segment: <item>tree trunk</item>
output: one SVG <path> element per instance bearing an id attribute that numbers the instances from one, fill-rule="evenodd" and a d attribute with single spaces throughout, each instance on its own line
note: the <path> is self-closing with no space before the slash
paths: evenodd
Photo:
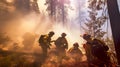
<path id="1" fill-rule="evenodd" d="M 117 55 L 118 63 L 120 66 L 120 17 L 119 10 L 117 2 L 117 0 L 107 0 L 108 11 L 110 19 L 110 20 L 112 31 L 114 41 L 116 53 Z"/>

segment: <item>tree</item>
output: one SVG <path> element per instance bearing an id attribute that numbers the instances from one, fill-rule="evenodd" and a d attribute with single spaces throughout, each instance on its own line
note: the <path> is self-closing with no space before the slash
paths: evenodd
<path id="1" fill-rule="evenodd" d="M 21 13 L 25 13 L 23 14 L 28 13 L 30 12 L 30 0 L 15 0 L 14 5 L 16 7 L 16 11 L 20 12 Z"/>
<path id="2" fill-rule="evenodd" d="M 58 13 L 57 17 L 58 16 L 57 18 L 60 18 L 57 20 L 59 20 L 61 23 L 62 21 L 64 26 L 67 21 L 68 10 L 69 8 L 68 7 L 70 3 L 70 1 L 68 0 L 59 0 L 58 3 L 58 10 L 57 8 L 58 12 L 57 15 Z"/>
<path id="3" fill-rule="evenodd" d="M 59 22 L 63 22 L 63 26 L 64 24 L 67 20 L 67 17 L 68 7 L 67 7 L 70 2 L 69 0 L 46 0 L 45 6 L 46 4 L 47 6 L 47 11 L 49 15 L 50 16 L 55 20 Z M 56 18 L 57 18 L 57 19 L 56 20 Z"/>
<path id="4" fill-rule="evenodd" d="M 9 3 L 5 0 L 0 0 L 0 23 L 1 23 L 4 24 L 6 24 L 2 22 L 5 21 L 6 21 L 11 18 L 12 18 L 12 13 L 8 11 L 10 10 L 9 7 L 11 7 L 11 4 Z M 2 24 L 0 24 L 0 25 L 1 25 Z"/>
<path id="5" fill-rule="evenodd" d="M 120 24 L 120 15 L 118 7 L 117 0 L 107 0 L 108 11 L 110 19 L 111 26 L 114 40 L 115 48 L 117 56 L 118 62 L 119 66 L 120 64 L 120 26 L 119 28 Z"/>
<path id="6" fill-rule="evenodd" d="M 49 16 L 53 18 L 54 17 L 55 19 L 56 13 L 56 12 L 58 0 L 46 0 L 45 6 L 46 4 L 47 6 L 46 12 L 47 11 L 49 15 Z"/>
<path id="7" fill-rule="evenodd" d="M 33 2 L 31 2 L 31 10 L 39 14 L 40 13 L 37 1 L 39 0 L 33 0 Z"/>
<path id="8" fill-rule="evenodd" d="M 38 5 L 37 0 L 33 0 L 31 3 L 31 0 L 16 0 L 14 1 L 14 5 L 15 7 L 17 12 L 24 14 L 27 14 L 31 12 L 32 11 L 37 12 L 35 13 L 40 13 Z"/>
<path id="9" fill-rule="evenodd" d="M 89 14 L 89 18 L 87 18 L 87 23 L 84 24 L 87 26 L 88 30 L 87 30 L 89 33 L 90 34 L 95 38 L 99 39 L 103 39 L 104 36 L 106 32 L 104 31 L 103 30 L 102 26 L 103 26 L 107 19 L 106 14 L 104 14 L 106 7 L 106 3 L 105 5 L 106 2 L 102 0 L 91 0 L 87 1 L 89 2 L 89 7 L 88 5 L 89 11 L 88 9 Z"/>

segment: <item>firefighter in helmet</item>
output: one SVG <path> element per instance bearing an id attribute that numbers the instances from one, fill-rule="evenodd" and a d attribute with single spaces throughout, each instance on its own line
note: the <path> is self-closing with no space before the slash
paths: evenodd
<path id="1" fill-rule="evenodd" d="M 82 56 L 83 56 L 82 52 L 79 48 L 79 44 L 77 42 L 73 44 L 73 47 L 68 50 L 68 53 L 71 58 L 75 59 L 75 61 L 80 62 L 82 60 Z"/>
<path id="2" fill-rule="evenodd" d="M 62 33 L 60 38 L 59 36 L 58 38 L 55 42 L 57 53 L 57 54 L 59 58 L 59 61 L 61 64 L 62 60 L 63 59 L 66 57 L 66 51 L 68 48 L 68 43 L 66 38 L 64 37 L 66 37 L 66 33 Z"/>
<path id="3" fill-rule="evenodd" d="M 83 37 L 84 40 L 86 40 L 86 42 L 83 46 L 85 50 L 86 54 L 89 67 L 93 67 L 92 64 L 92 60 L 93 62 L 94 58 L 92 54 L 92 40 L 91 35 L 87 34 L 84 34 Z"/>
<path id="4" fill-rule="evenodd" d="M 48 53 L 47 49 L 49 48 L 50 49 L 51 44 L 52 40 L 51 39 L 54 34 L 54 32 L 52 31 L 50 32 L 46 35 L 41 35 L 39 39 L 39 43 L 42 49 L 44 57 L 45 56 L 47 56 L 47 51 Z"/>

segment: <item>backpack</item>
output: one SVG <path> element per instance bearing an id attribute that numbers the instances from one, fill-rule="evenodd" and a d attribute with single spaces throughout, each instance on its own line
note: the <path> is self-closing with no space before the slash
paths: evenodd
<path id="1" fill-rule="evenodd" d="M 41 43 L 43 41 L 44 35 L 41 35 L 39 39 L 39 43 Z"/>
<path id="2" fill-rule="evenodd" d="M 59 37 L 55 42 L 56 47 L 59 48 L 66 49 L 67 47 L 67 45 L 64 45 L 63 38 L 61 37 Z"/>
<path id="3" fill-rule="evenodd" d="M 95 56 L 101 55 L 102 53 L 102 55 L 106 53 L 109 49 L 107 45 L 103 42 L 97 39 L 94 39 L 92 45 L 92 54 Z"/>
<path id="4" fill-rule="evenodd" d="M 41 35 L 39 39 L 39 43 L 46 43 L 46 39 L 47 41 L 46 36 L 47 35 Z"/>

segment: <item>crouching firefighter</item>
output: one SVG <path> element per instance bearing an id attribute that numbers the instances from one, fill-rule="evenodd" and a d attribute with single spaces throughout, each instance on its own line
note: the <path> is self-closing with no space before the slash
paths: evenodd
<path id="1" fill-rule="evenodd" d="M 92 62 L 93 64 L 98 66 L 99 67 L 111 67 L 110 56 L 109 56 L 107 51 L 109 50 L 109 47 L 102 41 L 98 39 L 93 39 L 92 41 L 91 35 L 85 34 L 84 33 L 83 37 L 87 42 L 87 44 L 91 46 L 90 47 L 91 54 L 93 57 L 93 61 Z M 89 58 L 88 57 L 88 59 L 89 59 Z M 93 66 L 92 65 L 92 67 L 93 67 Z"/>

